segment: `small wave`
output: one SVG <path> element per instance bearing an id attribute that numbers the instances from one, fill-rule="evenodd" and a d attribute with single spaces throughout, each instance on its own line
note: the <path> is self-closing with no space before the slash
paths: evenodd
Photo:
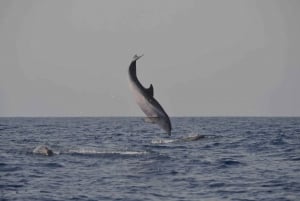
<path id="1" fill-rule="evenodd" d="M 64 167 L 64 165 L 60 163 L 51 162 L 49 163 L 38 163 L 35 165 L 40 166 L 54 168 L 60 168 Z"/>
<path id="2" fill-rule="evenodd" d="M 12 165 L 2 165 L 4 166 L 0 166 L 0 172 L 12 172 L 22 170 L 22 168 L 18 166 Z"/>
<path id="3" fill-rule="evenodd" d="M 141 155 L 148 154 L 148 152 L 144 151 L 111 151 L 103 150 L 105 151 L 94 149 L 85 148 L 82 148 L 78 149 L 72 149 L 68 151 L 68 153 L 73 154 L 85 154 L 92 155 L 90 154 L 101 155 Z"/>
<path id="4" fill-rule="evenodd" d="M 230 160 L 225 160 L 227 161 L 223 161 L 223 164 L 227 166 L 238 165 L 242 164 L 238 161 Z"/>
<path id="5" fill-rule="evenodd" d="M 300 157 L 293 157 L 290 159 L 288 160 L 295 161 L 300 161 Z"/>
<path id="6" fill-rule="evenodd" d="M 223 159 L 219 161 L 220 167 L 223 168 L 236 167 L 241 165 L 245 165 L 243 163 L 236 160 L 230 159 Z"/>
<path id="7" fill-rule="evenodd" d="M 214 183 L 210 183 L 209 186 L 211 188 L 221 188 L 225 186 L 225 183 L 221 182 L 212 182 Z"/>
<path id="8" fill-rule="evenodd" d="M 6 185 L 0 184 L 0 189 L 7 189 L 11 188 L 15 189 L 16 188 L 20 188 L 24 186 L 25 185 L 15 184 L 4 184 Z"/>

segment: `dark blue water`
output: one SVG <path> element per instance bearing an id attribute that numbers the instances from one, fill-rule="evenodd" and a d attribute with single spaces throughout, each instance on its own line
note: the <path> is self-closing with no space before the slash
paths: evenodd
<path id="1" fill-rule="evenodd" d="M 283 200 L 300 200 L 300 118 L 215 118 L 172 118 L 174 133 L 169 139 L 154 125 L 144 123 L 142 118 L 0 118 L 0 200 L 158 200 L 212 200 L 268 200 L 272 201 Z M 43 144 L 49 146 L 56 153 L 51 157 L 31 153 L 35 147 Z M 196 134 L 206 135 L 205 139 L 189 142 L 177 141 L 173 139 Z"/>

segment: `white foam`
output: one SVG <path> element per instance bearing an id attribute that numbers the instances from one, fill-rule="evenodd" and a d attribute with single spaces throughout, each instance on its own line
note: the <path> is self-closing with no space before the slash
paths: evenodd
<path id="1" fill-rule="evenodd" d="M 166 144 L 176 142 L 176 140 L 174 139 L 154 139 L 156 140 L 152 140 L 151 143 L 154 144 Z"/>
<path id="2" fill-rule="evenodd" d="M 108 154 L 125 155 L 141 155 L 149 153 L 145 151 L 118 151 L 100 150 L 89 148 L 80 148 L 78 149 L 72 149 L 67 152 L 69 153 L 86 154 L 104 154 L 102 155 Z"/>
<path id="3" fill-rule="evenodd" d="M 184 142 L 195 141 L 200 139 L 204 137 L 203 136 L 196 134 L 193 133 L 185 137 L 174 139 L 156 139 L 151 141 L 152 144 L 166 144 L 171 143 Z"/>

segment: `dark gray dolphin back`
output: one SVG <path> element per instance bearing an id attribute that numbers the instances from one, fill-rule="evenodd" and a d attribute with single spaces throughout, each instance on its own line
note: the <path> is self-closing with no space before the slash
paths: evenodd
<path id="1" fill-rule="evenodd" d="M 157 100 L 154 97 L 154 89 L 152 83 L 149 88 L 145 88 L 139 81 L 136 74 L 136 62 L 141 56 L 139 57 L 135 55 L 129 67 L 128 74 L 129 72 L 129 81 L 136 101 L 139 106 L 144 113 L 146 114 L 147 118 L 147 122 L 149 122 L 154 123 L 158 125 L 170 135 L 171 135 L 171 128 L 172 130 L 171 123 L 169 117 Z"/>

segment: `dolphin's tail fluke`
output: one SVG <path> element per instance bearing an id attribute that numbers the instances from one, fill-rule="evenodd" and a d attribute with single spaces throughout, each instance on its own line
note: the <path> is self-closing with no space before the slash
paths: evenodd
<path id="1" fill-rule="evenodd" d="M 135 55 L 134 55 L 132 60 L 135 61 L 136 61 L 145 55 L 143 55 L 143 54 L 139 56 L 137 54 Z"/>

